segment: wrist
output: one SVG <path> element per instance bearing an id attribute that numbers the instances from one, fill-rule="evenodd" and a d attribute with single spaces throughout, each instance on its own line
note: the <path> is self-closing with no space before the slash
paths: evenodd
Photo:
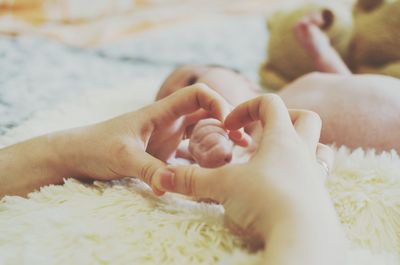
<path id="1" fill-rule="evenodd" d="M 317 221 L 321 226 L 326 224 L 331 225 L 338 222 L 335 210 L 329 195 L 328 191 L 322 183 L 313 183 L 316 185 L 309 185 L 306 190 L 299 187 L 294 188 L 296 189 L 279 196 L 275 196 L 274 202 L 272 206 L 268 207 L 266 217 L 264 224 L 264 236 L 268 237 L 268 234 L 276 225 L 287 224 L 288 227 L 301 225 L 313 225 Z"/>
<path id="2" fill-rule="evenodd" d="M 79 161 L 83 162 L 81 158 L 82 153 L 80 149 L 82 145 L 80 139 L 82 134 L 79 129 L 69 129 L 71 130 L 62 131 L 47 135 L 47 141 L 49 142 L 49 146 L 53 149 L 51 151 L 52 157 L 50 161 L 51 165 L 50 165 L 53 169 L 61 178 L 74 177 L 80 176 L 82 173 L 79 166 Z"/>
<path id="3" fill-rule="evenodd" d="M 343 264 L 345 260 L 345 237 L 337 215 L 327 190 L 323 187 L 305 191 L 303 197 L 288 201 L 270 218 L 268 225 L 265 226 L 264 234 L 265 244 L 267 246 L 265 254 L 265 264 L 305 264 L 309 265 L 320 264 Z"/>
<path id="4" fill-rule="evenodd" d="M 55 151 L 50 135 L 44 135 L 13 145 L 1 150 L 0 155 L 0 168 L 2 169 L 2 173 L 0 176 L 0 197 L 6 195 L 25 195 L 30 192 L 45 185 L 62 183 L 63 177 L 60 173 L 59 162 L 58 156 Z"/>
<path id="5" fill-rule="evenodd" d="M 329 200 L 323 203 L 315 202 L 305 207 L 305 205 L 297 205 L 288 211 L 285 216 L 279 219 L 275 219 L 269 230 L 265 232 L 266 247 L 265 258 L 265 264 L 305 264 L 309 265 L 320 264 L 343 264 L 345 261 L 345 237 L 343 231 L 332 204 Z"/>

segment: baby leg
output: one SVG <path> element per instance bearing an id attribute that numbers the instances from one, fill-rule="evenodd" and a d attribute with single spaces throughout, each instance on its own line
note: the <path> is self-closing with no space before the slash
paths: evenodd
<path id="1" fill-rule="evenodd" d="M 311 14 L 304 17 L 295 25 L 294 32 L 298 41 L 313 61 L 317 71 L 329 73 L 351 74 L 351 72 L 343 61 L 338 53 L 331 45 L 329 39 L 321 29 L 321 28 L 328 27 L 333 20 L 332 15 L 329 11 L 323 11 L 325 12 Z"/>

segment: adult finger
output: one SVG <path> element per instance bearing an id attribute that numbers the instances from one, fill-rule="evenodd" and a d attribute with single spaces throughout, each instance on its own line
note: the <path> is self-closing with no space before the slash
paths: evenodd
<path id="1" fill-rule="evenodd" d="M 198 122 L 203 119 L 209 118 L 210 117 L 210 113 L 207 111 L 203 109 L 200 109 L 190 114 L 186 115 L 184 119 L 184 123 L 185 127 L 189 126 L 194 125 Z"/>
<path id="2" fill-rule="evenodd" d="M 249 135 L 242 129 L 238 130 L 235 130 L 229 131 L 229 137 L 235 144 L 240 146 L 243 147 L 247 147 L 251 145 L 253 141 L 250 135 Z"/>
<path id="3" fill-rule="evenodd" d="M 285 105 L 280 97 L 274 94 L 265 94 L 267 95 L 260 96 L 251 100 L 241 104 L 234 109 L 227 117 L 225 121 L 225 125 L 227 129 L 232 130 L 236 130 L 241 128 L 252 122 L 260 120 L 264 128 L 268 124 L 269 129 L 285 129 L 290 128 L 291 124 L 291 120 L 287 109 Z"/>
<path id="4" fill-rule="evenodd" d="M 165 168 L 166 164 L 160 160 L 145 152 L 137 151 L 141 152 L 132 157 L 126 158 L 130 160 L 128 164 L 130 165 L 129 172 L 131 172 L 129 175 L 138 177 L 139 178 L 150 186 L 157 195 L 161 195 L 164 193 L 152 185 L 153 181 L 153 178 L 159 170 Z"/>
<path id="5" fill-rule="evenodd" d="M 163 122 L 177 119 L 184 115 L 192 113 L 200 109 L 203 109 L 209 112 L 210 116 L 222 121 L 229 112 L 230 110 L 230 106 L 222 96 L 204 84 L 196 84 L 180 90 L 159 101 L 154 104 L 155 108 L 158 108 L 157 116 L 152 119 L 156 122 Z"/>
<path id="6" fill-rule="evenodd" d="M 211 199 L 220 202 L 223 200 L 223 194 L 220 188 L 223 183 L 223 176 L 228 176 L 223 172 L 224 168 L 210 169 L 203 168 L 193 165 L 189 166 L 173 166 L 175 167 L 168 166 L 153 177 L 153 185 L 158 189 L 165 192 L 168 191 L 196 197 Z"/>
<path id="7" fill-rule="evenodd" d="M 322 123 L 319 115 L 314 112 L 306 110 L 289 110 L 290 116 L 294 127 L 299 136 L 304 140 L 312 151 L 315 152 L 317 144 L 318 144 L 320 137 Z"/>
<path id="8" fill-rule="evenodd" d="M 185 128 L 185 137 L 183 138 L 190 138 L 194 128 L 199 121 L 205 119 L 210 118 L 210 113 L 207 111 L 203 109 L 199 109 L 199 110 L 185 116 L 184 120 L 183 125 Z"/>
<path id="9" fill-rule="evenodd" d="M 267 94 L 246 102 L 235 108 L 227 117 L 225 121 L 225 127 L 230 130 L 236 130 L 243 127 L 252 122 L 257 121 L 261 121 L 263 130 L 259 146 L 259 150 L 267 146 L 267 142 L 264 137 L 269 134 L 280 135 L 290 133 L 294 133 L 294 129 L 287 109 L 282 100 L 279 96 L 272 94 Z"/>

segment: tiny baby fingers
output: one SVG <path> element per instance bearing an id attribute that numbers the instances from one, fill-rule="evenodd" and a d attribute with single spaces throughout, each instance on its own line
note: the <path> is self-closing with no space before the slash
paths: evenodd
<path id="1" fill-rule="evenodd" d="M 212 168 L 216 167 L 221 166 L 231 161 L 232 157 L 232 152 L 233 144 L 229 139 L 226 131 L 222 127 L 222 123 L 214 119 L 207 119 L 199 122 L 195 127 L 192 134 L 189 145 L 189 150 L 197 163 L 202 166 Z"/>
<path id="2" fill-rule="evenodd" d="M 208 150 L 204 150 L 205 148 L 198 144 L 196 145 L 192 145 L 190 149 L 193 157 L 198 164 L 203 167 L 208 168 L 214 168 L 219 167 L 231 162 L 232 158 L 232 152 L 233 146 L 230 141 L 223 140 L 210 148 Z"/>

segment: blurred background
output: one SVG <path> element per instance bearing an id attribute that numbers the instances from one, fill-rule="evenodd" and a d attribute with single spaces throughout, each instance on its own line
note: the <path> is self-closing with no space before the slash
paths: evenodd
<path id="1" fill-rule="evenodd" d="M 72 100 L 84 95 L 84 91 L 91 90 L 112 89 L 140 78 L 151 78 L 160 83 L 174 67 L 184 64 L 220 64 L 238 69 L 255 81 L 258 79 L 257 73 L 260 63 L 264 60 L 267 40 L 266 17 L 280 9 L 292 7 L 309 1 L 303 0 L 105 0 L 0 0 L 0 135 L 27 119 L 37 111 L 53 107 L 65 101 Z M 132 89 L 132 93 L 140 93 L 140 88 Z M 339 0 L 350 5 L 351 0 Z"/>

